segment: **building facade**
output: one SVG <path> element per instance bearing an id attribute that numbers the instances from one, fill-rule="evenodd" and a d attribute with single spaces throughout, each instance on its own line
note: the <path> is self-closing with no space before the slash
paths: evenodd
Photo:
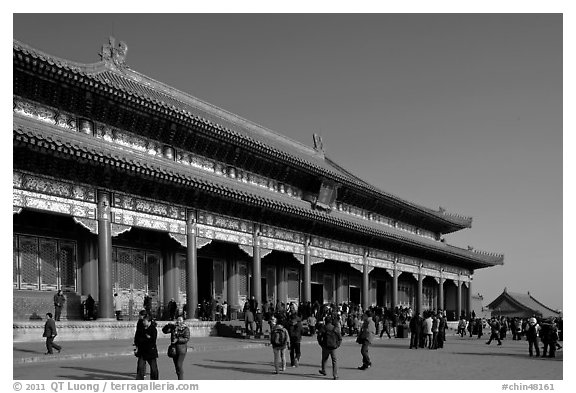
<path id="1" fill-rule="evenodd" d="M 503 256 L 449 245 L 442 236 L 471 226 L 472 219 L 420 206 L 380 190 L 346 171 L 325 154 L 320 136 L 314 135 L 314 147 L 305 146 L 132 70 L 126 63 L 127 45 L 110 40 L 100 53 L 102 60 L 93 64 L 83 64 L 54 57 L 14 40 L 13 114 L 13 283 L 15 320 L 27 320 L 52 309 L 52 295 L 61 288 L 67 297 L 63 317 L 81 318 L 81 301 L 90 294 L 96 300 L 99 319 L 113 318 L 113 294 L 118 292 L 125 316 L 134 317 L 141 308 L 146 292 L 153 298 L 153 309 L 161 311 L 172 297 L 194 317 L 198 303 L 212 298 L 238 309 L 253 295 L 258 302 L 305 302 L 334 303 L 351 302 L 362 305 L 409 306 L 416 310 L 443 309 L 454 315 L 470 311 L 473 271 L 503 263 Z"/>

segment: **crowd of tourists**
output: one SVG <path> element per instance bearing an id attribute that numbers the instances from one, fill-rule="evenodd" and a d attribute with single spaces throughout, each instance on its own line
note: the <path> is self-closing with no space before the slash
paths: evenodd
<path id="1" fill-rule="evenodd" d="M 357 368 L 364 371 L 372 366 L 368 349 L 377 337 L 406 337 L 410 333 L 409 349 L 427 349 L 434 350 L 444 348 L 448 324 L 445 311 L 426 310 L 421 314 L 413 312 L 411 308 L 399 306 L 394 308 L 372 306 L 365 310 L 360 305 L 352 303 L 322 304 L 318 302 L 284 303 L 264 302 L 261 306 L 254 297 L 246 301 L 242 309 L 247 334 L 262 334 L 264 324 L 269 324 L 270 342 L 273 352 L 274 374 L 286 370 L 287 362 L 285 351 L 289 351 L 290 367 L 298 367 L 301 355 L 301 342 L 306 326 L 308 335 L 315 336 L 321 348 L 320 374 L 327 376 L 326 362 L 331 358 L 333 379 L 338 379 L 338 350 L 344 336 L 356 337 L 356 342 L 361 345 L 362 364 Z M 563 341 L 563 318 L 513 318 L 504 316 L 487 319 L 479 318 L 473 312 L 468 318 L 461 316 L 457 323 L 456 335 L 482 338 L 485 330 L 491 332 L 486 345 L 495 340 L 500 346 L 509 334 L 513 341 L 527 340 L 529 356 L 554 358 L 557 350 L 562 348 L 558 341 Z M 156 360 L 159 356 L 156 342 L 158 334 L 156 320 L 151 309 L 151 298 L 146 294 L 144 301 L 144 309 L 140 311 L 134 338 L 134 352 L 137 359 L 137 379 L 143 379 L 146 373 L 146 364 L 150 365 L 150 379 L 159 379 Z M 178 379 L 184 379 L 183 364 L 187 351 L 190 332 L 184 321 L 187 315 L 179 313 L 175 302 L 172 298 L 163 316 L 171 321 L 162 328 L 162 333 L 171 335 L 167 355 L 172 358 Z M 226 301 L 221 304 L 216 300 L 212 299 L 200 302 L 197 312 L 200 320 L 229 321 L 231 314 Z M 61 309 L 65 299 L 60 290 L 54 297 L 55 317 L 48 313 L 44 331 L 46 339 L 47 354 L 52 354 L 54 348 L 59 352 L 63 349 L 54 342 L 56 331 L 55 321 L 59 320 Z"/>

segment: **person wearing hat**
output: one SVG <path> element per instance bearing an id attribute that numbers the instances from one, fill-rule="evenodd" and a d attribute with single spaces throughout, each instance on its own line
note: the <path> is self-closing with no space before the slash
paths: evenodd
<path id="1" fill-rule="evenodd" d="M 289 336 L 290 346 L 290 358 L 292 367 L 298 367 L 301 354 L 301 339 L 302 335 L 303 327 L 301 320 L 295 312 L 291 317 L 290 321 L 287 328 Z"/>
<path id="2" fill-rule="evenodd" d="M 536 356 L 540 357 L 539 341 L 538 337 L 541 329 L 539 323 L 538 325 L 537 321 L 535 317 L 530 318 L 526 327 L 526 335 L 528 343 L 529 349 L 529 356 L 532 357 L 533 355 L 533 348 L 535 348 Z"/>

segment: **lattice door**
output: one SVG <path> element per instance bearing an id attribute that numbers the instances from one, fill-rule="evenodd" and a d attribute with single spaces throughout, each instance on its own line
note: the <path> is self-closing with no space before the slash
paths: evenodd
<path id="1" fill-rule="evenodd" d="M 268 287 L 267 293 L 268 295 L 268 299 L 265 299 L 269 302 L 272 302 L 274 305 L 276 302 L 275 294 L 276 284 L 276 270 L 274 266 L 268 266 L 266 269 L 266 283 Z"/>
<path id="2" fill-rule="evenodd" d="M 130 307 L 132 299 L 132 294 L 131 294 L 133 279 L 132 257 L 131 250 L 122 248 L 116 248 L 116 258 L 115 262 L 116 268 L 116 292 L 121 303 L 121 311 L 124 316 L 130 317 Z"/>
<path id="3" fill-rule="evenodd" d="M 159 303 L 159 294 L 160 272 L 160 255 L 156 253 L 152 253 L 148 252 L 146 256 L 147 263 L 148 277 L 147 288 L 149 295 L 152 299 L 152 311 L 154 312 L 158 309 Z"/>
<path id="4" fill-rule="evenodd" d="M 177 299 L 181 308 L 185 304 L 187 300 L 186 289 L 186 266 L 187 256 L 184 254 L 176 254 L 176 264 L 179 268 L 179 299 Z"/>
<path id="5" fill-rule="evenodd" d="M 19 286 L 19 262 L 18 264 L 19 257 L 19 253 L 18 240 L 17 236 L 13 235 L 13 288 L 18 288 Z"/>
<path id="6" fill-rule="evenodd" d="M 137 318 L 139 311 L 143 309 L 143 303 L 145 294 L 147 290 L 147 274 L 145 254 L 143 251 L 133 250 L 132 253 L 133 281 L 131 302 L 129 305 L 129 315 L 133 318 Z"/>
<path id="7" fill-rule="evenodd" d="M 41 274 L 41 290 L 52 290 L 56 291 L 58 288 L 58 251 L 57 241 L 52 239 L 39 239 L 39 255 Z"/>
<path id="8" fill-rule="evenodd" d="M 334 275 L 332 274 L 327 274 L 325 273 L 323 278 L 324 290 L 324 301 L 330 303 L 334 301 Z"/>
<path id="9" fill-rule="evenodd" d="M 295 302 L 297 305 L 299 301 L 299 273 L 297 269 L 286 269 L 287 290 L 288 289 L 287 293 L 288 297 L 287 302 Z"/>
<path id="10" fill-rule="evenodd" d="M 65 241 L 61 241 L 59 245 L 60 278 L 60 288 L 64 291 L 76 291 L 76 247 L 74 242 Z"/>

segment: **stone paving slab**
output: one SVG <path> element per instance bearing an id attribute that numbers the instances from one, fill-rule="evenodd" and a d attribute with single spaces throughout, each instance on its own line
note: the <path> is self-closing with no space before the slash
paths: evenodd
<path id="1" fill-rule="evenodd" d="M 554 382 L 563 379 L 563 363 L 564 350 L 558 352 L 556 359 L 529 358 L 527 342 L 521 341 L 503 340 L 503 346 L 485 345 L 485 340 L 462 338 L 450 335 L 444 349 L 438 350 L 419 349 L 409 350 L 409 339 L 376 339 L 374 345 L 369 348 L 374 366 L 365 371 L 356 370 L 361 361 L 360 346 L 354 343 L 354 337 L 348 337 L 338 351 L 339 380 L 521 380 L 546 380 Z M 230 345 L 224 350 L 190 352 L 184 361 L 185 378 L 189 380 L 208 380 L 244 382 L 251 380 L 317 381 L 331 380 L 331 369 L 329 361 L 327 378 L 318 373 L 321 351 L 315 340 L 307 337 L 302 348 L 300 368 L 289 368 L 277 375 L 273 373 L 272 349 L 264 344 L 248 350 L 231 346 L 233 342 L 228 339 L 214 337 L 206 339 L 217 340 L 212 344 L 215 349 L 222 343 Z M 13 379 L 77 379 L 100 380 L 106 379 L 135 380 L 136 359 L 132 356 L 115 356 L 74 360 L 61 359 L 57 362 L 43 362 L 15 364 L 13 368 Z M 161 380 L 175 379 L 173 361 L 162 353 L 158 361 Z"/>

